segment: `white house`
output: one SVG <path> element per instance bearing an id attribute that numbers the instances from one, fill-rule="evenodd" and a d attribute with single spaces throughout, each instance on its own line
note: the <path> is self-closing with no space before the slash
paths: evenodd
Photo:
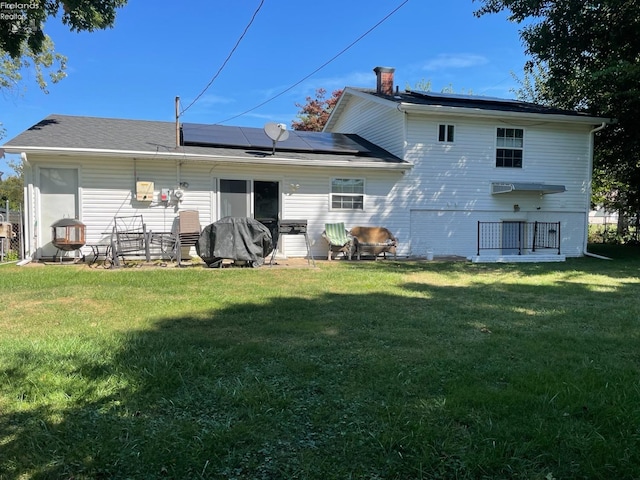
<path id="1" fill-rule="evenodd" d="M 384 210 L 392 213 L 387 221 L 401 238 L 409 240 L 409 253 L 418 254 L 428 248 L 436 255 L 455 255 L 495 261 L 506 256 L 511 260 L 540 261 L 543 254 L 553 253 L 553 249 L 532 250 L 533 229 L 538 221 L 545 224 L 546 232 L 558 236 L 560 258 L 580 256 L 586 251 L 588 220 L 590 208 L 593 138 L 610 120 L 572 111 L 565 111 L 513 100 L 426 92 L 399 91 L 394 85 L 394 68 L 376 67 L 377 89 L 346 88 L 325 127 L 325 131 L 355 133 L 414 165 L 391 189 L 385 200 Z M 479 240 L 488 248 L 478 251 L 479 225 L 493 237 Z M 521 234 L 523 250 L 516 252 L 513 248 Z M 544 240 L 554 242 L 553 238 L 546 236 Z"/>
<path id="2" fill-rule="evenodd" d="M 393 68 L 377 68 L 377 89 L 346 88 L 323 133 L 290 132 L 289 138 L 275 143 L 261 129 L 225 126 L 51 115 L 5 144 L 5 151 L 22 155 L 25 175 L 26 254 L 34 259 L 53 256 L 51 224 L 62 218 L 78 218 L 86 227 L 86 243 L 100 243 L 111 230 L 115 216 L 142 215 L 149 231 L 169 231 L 179 210 L 198 210 L 202 227 L 226 216 L 250 216 L 268 222 L 291 219 L 307 220 L 312 256 L 326 256 L 326 247 L 321 237 L 325 223 L 344 222 L 346 226 L 371 225 L 388 227 L 399 239 L 398 255 L 424 255 L 429 248 L 436 255 L 453 255 L 492 260 L 503 258 L 538 260 L 582 255 L 585 250 L 589 207 L 593 134 L 608 120 L 514 101 L 393 90 Z M 282 252 L 289 256 L 307 256 L 307 247 L 302 236 L 283 236 Z M 545 237 L 538 247 L 553 238 L 555 250 L 537 248 L 532 236 L 534 222 L 542 222 Z M 492 228 L 489 238 L 478 241 L 479 221 Z"/>

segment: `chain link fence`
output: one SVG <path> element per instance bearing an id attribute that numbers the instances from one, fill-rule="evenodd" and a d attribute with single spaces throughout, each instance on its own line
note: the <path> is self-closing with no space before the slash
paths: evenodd
<path id="1" fill-rule="evenodd" d="M 8 205 L 0 207 L 0 263 L 19 261 L 23 259 L 23 242 L 24 238 L 23 233 L 23 217 L 21 207 L 18 211 L 9 209 Z"/>

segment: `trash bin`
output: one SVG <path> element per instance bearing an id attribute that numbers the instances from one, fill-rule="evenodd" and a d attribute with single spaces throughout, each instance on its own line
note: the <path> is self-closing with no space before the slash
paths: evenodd
<path id="1" fill-rule="evenodd" d="M 429 247 L 426 251 L 426 258 L 428 261 L 432 261 L 434 257 L 432 248 L 431 250 Z"/>

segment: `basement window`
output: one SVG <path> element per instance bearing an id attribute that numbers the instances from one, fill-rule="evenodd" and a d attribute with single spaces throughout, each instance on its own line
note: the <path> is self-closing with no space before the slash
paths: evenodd
<path id="1" fill-rule="evenodd" d="M 333 178 L 331 182 L 330 205 L 332 210 L 364 210 L 364 179 L 340 178 Z"/>
<path id="2" fill-rule="evenodd" d="M 454 142 L 454 125 L 440 124 L 438 128 L 438 141 L 441 142 L 450 143 Z"/>

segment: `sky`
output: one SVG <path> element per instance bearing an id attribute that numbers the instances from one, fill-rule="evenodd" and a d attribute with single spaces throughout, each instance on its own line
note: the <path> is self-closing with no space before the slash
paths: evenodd
<path id="1" fill-rule="evenodd" d="M 38 88 L 32 72 L 27 72 L 16 91 L 2 91 L 0 98 L 0 121 L 6 131 L 0 145 L 52 114 L 59 114 L 175 122 L 175 98 L 180 96 L 181 122 L 261 127 L 268 122 L 291 124 L 308 96 L 314 96 L 317 88 L 324 88 L 328 93 L 346 86 L 375 88 L 376 80 L 373 70 L 376 66 L 395 67 L 395 83 L 402 90 L 430 82 L 433 92 L 451 88 L 453 92 L 513 99 L 517 83 L 512 74 L 522 79 L 525 56 L 518 25 L 508 21 L 505 14 L 473 16 L 480 4 L 471 0 L 449 0 L 443 3 L 423 0 L 194 0 L 187 2 L 161 0 L 131 1 L 118 11 L 114 28 L 103 31 L 73 33 L 57 18 L 49 19 L 43 29 L 54 41 L 56 51 L 67 56 L 67 77 L 56 84 L 49 84 L 47 95 Z M 0 171 L 11 173 L 5 162 L 18 159 L 7 154 L 0 162 Z"/>

